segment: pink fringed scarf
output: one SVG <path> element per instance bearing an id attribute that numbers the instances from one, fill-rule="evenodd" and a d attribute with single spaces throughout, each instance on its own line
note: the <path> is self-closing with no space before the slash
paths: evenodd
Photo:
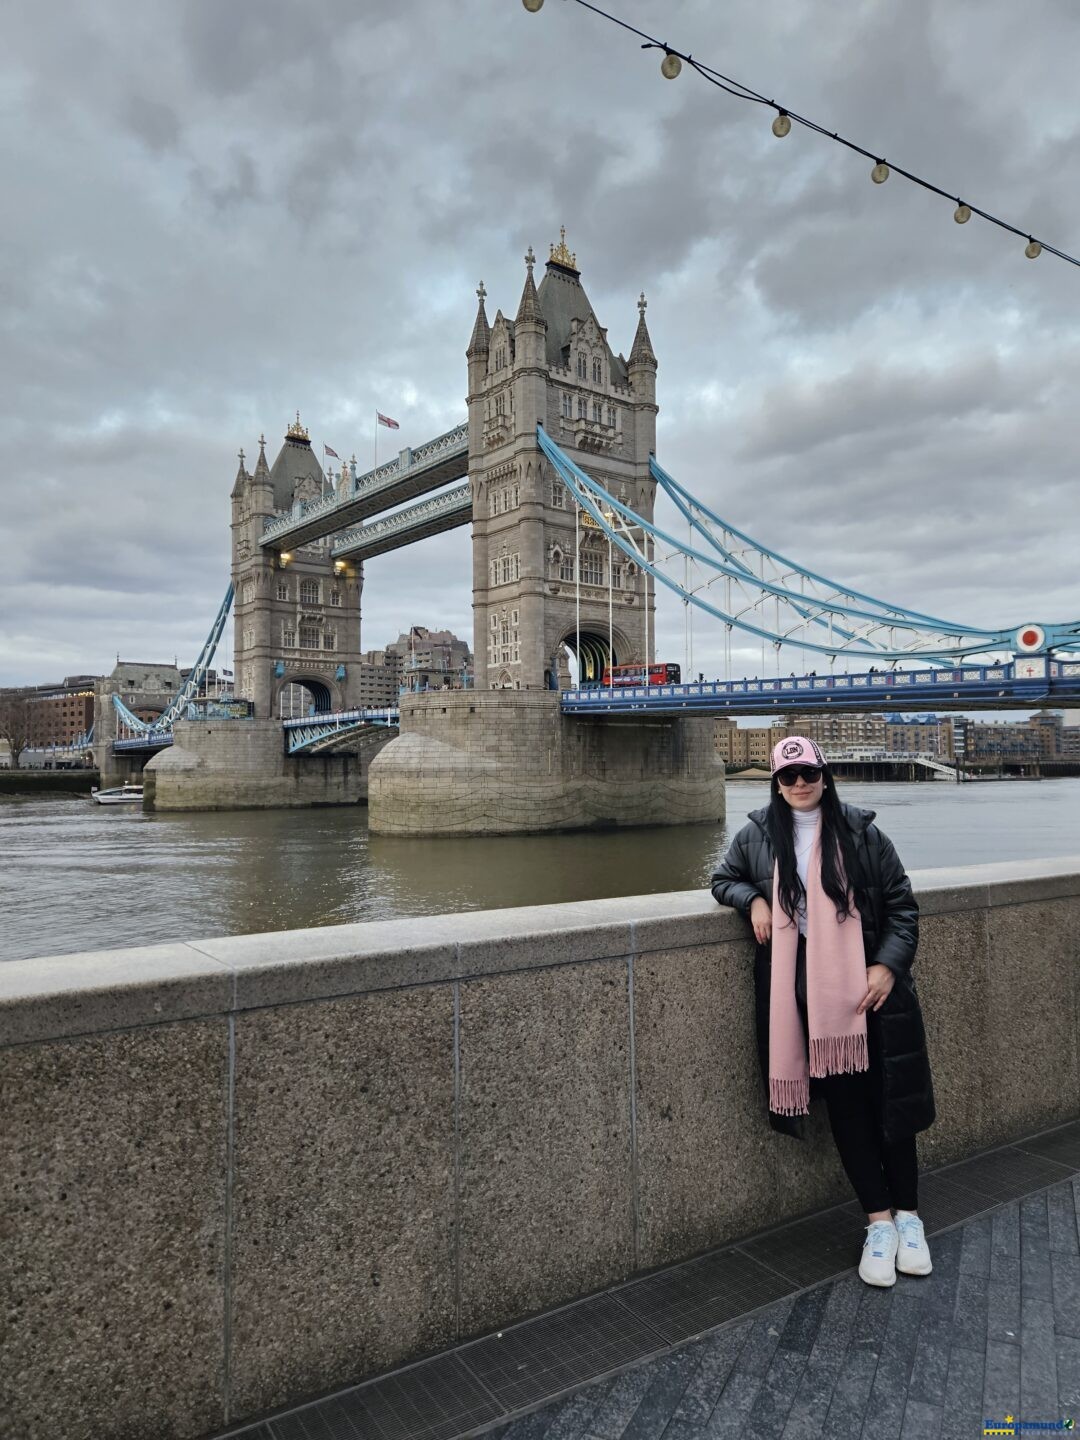
<path id="1" fill-rule="evenodd" d="M 795 992 L 798 927 L 784 912 L 779 902 L 778 867 L 774 861 L 773 878 L 770 1010 L 769 1033 L 769 1110 L 784 1116 L 809 1113 L 809 1078 L 869 1069 L 866 1015 L 855 1013 L 867 990 L 865 958 L 860 920 L 853 901 L 850 906 L 851 916 L 842 923 L 821 884 L 821 822 L 808 861 L 806 957 L 809 1065 Z"/>

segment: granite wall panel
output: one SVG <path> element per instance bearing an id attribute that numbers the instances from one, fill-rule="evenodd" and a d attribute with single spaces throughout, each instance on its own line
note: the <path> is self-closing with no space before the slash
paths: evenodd
<path id="1" fill-rule="evenodd" d="M 460 1250 L 462 1335 L 475 1334 L 515 1316 L 534 1312 L 623 1278 L 634 1270 L 627 969 L 625 961 L 601 962 L 485 978 L 461 983 Z"/>
<path id="2" fill-rule="evenodd" d="M 220 1426 L 225 1420 L 225 1311 L 228 1020 L 219 1017 L 0 1049 L 0 1093 L 3 1097 L 3 1162 L 0 1166 L 0 1286 L 4 1324 L 0 1350 L 0 1434 L 19 1440 L 183 1440 Z"/>
<path id="3" fill-rule="evenodd" d="M 236 1022 L 235 1139 L 232 1242 L 231 1410 L 238 1417 L 338 1385 L 454 1341 L 454 1142 L 453 985 L 443 985 L 285 1006 L 240 1015 Z"/>

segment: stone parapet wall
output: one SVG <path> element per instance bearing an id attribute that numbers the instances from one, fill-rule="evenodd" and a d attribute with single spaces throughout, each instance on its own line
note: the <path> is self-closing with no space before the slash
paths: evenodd
<path id="1" fill-rule="evenodd" d="M 454 691 L 401 698 L 401 733 L 372 763 L 369 779 L 369 822 L 372 832 L 405 835 L 497 834 L 598 827 L 686 824 L 721 821 L 725 813 L 725 770 L 715 751 L 712 720 L 660 717 L 581 720 L 562 716 L 555 691 Z"/>
<path id="2" fill-rule="evenodd" d="M 769 1131 L 753 1043 L 750 939 L 744 922 L 699 891 L 212 940 L 0 964 L 0 1073 L 6 1151 L 0 1177 L 6 1328 L 0 1383 L 0 1433 L 27 1440 L 188 1439 L 339 1386 L 849 1196 L 822 1114 L 813 1113 L 807 1145 Z M 917 970 L 941 1118 L 919 1141 L 923 1164 L 941 1164 L 1080 1114 L 1080 858 L 913 875 L 923 917 Z"/>
<path id="3" fill-rule="evenodd" d="M 275 720 L 238 721 L 177 722 L 174 744 L 148 760 L 142 773 L 146 808 L 158 811 L 179 811 L 352 804 L 365 800 L 367 793 L 367 773 L 370 760 L 384 740 L 369 741 L 358 753 L 290 757 L 285 754 L 282 724 Z"/>

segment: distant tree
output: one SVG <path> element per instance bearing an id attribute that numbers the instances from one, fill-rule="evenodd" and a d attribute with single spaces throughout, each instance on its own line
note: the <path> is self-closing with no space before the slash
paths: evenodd
<path id="1" fill-rule="evenodd" d="M 42 711 L 36 698 L 24 691 L 10 690 L 0 692 L 0 739 L 6 740 L 10 747 L 12 768 L 18 769 L 22 753 L 28 748 L 41 743 Z"/>

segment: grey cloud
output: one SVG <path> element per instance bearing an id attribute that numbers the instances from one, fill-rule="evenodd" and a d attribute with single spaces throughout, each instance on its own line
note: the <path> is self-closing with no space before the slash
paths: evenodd
<path id="1" fill-rule="evenodd" d="M 296 406 L 320 442 L 369 460 L 375 406 L 401 419 L 403 444 L 427 439 L 464 414 L 466 346 L 481 274 L 496 305 L 516 307 L 527 243 L 541 253 L 565 222 L 591 297 L 616 349 L 628 350 L 642 287 L 660 367 L 660 455 L 671 471 L 736 524 L 849 584 L 949 615 L 1062 618 L 1075 610 L 1072 397 L 1080 380 L 1071 270 L 1048 257 L 1027 263 L 1011 237 L 951 222 L 949 206 L 894 180 L 872 187 L 865 162 L 805 133 L 775 141 L 767 113 L 714 91 L 688 72 L 672 85 L 658 77 L 656 55 L 572 6 L 550 4 L 535 18 L 513 3 L 418 1 L 389 6 L 250 0 L 218 8 L 183 0 L 171 7 L 74 12 L 64 26 L 21 9 L 9 23 L 1 95 L 15 98 L 0 140 L 0 181 L 11 204 L 2 248 L 5 369 L 0 415 L 15 464 L 0 483 L 16 553 L 0 582 L 0 683 L 108 665 L 114 652 L 193 656 L 228 579 L 228 495 L 241 443 L 252 458 L 262 429 L 273 453 Z M 618 12 L 869 143 L 1064 243 L 1080 229 L 1072 140 L 1080 124 L 1067 69 L 1079 20 L 1039 0 L 1024 23 L 1005 0 L 767 11 L 747 0 L 667 6 L 620 0 Z M 371 563 L 364 590 L 363 645 L 380 645 L 413 621 L 472 632 L 467 530 Z M 660 647 L 682 658 L 682 607 L 661 598 Z M 694 656 L 717 666 L 718 640 L 698 621 Z"/>

